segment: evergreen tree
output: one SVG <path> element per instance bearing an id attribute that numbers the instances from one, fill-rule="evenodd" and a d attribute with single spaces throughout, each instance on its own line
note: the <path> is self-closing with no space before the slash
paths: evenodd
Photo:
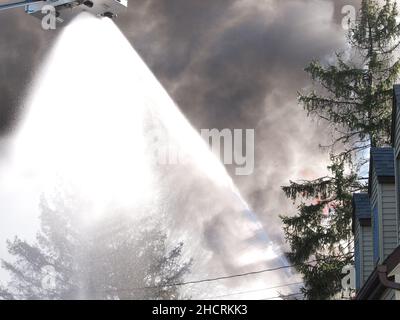
<path id="1" fill-rule="evenodd" d="M 319 91 L 314 90 L 306 94 L 299 94 L 299 101 L 311 116 L 316 116 L 327 121 L 329 126 L 333 127 L 335 134 L 335 144 L 341 142 L 347 149 L 347 155 L 374 146 L 379 146 L 389 143 L 390 138 L 392 95 L 392 87 L 400 72 L 400 60 L 394 55 L 399 46 L 400 27 L 396 20 L 398 14 L 396 2 L 389 0 L 382 6 L 375 0 L 363 0 L 358 19 L 354 26 L 350 26 L 348 40 L 351 49 L 348 53 L 349 58 L 345 61 L 343 53 L 336 53 L 336 64 L 323 66 L 318 61 L 314 61 L 305 69 L 311 77 Z"/>
<path id="2" fill-rule="evenodd" d="M 361 170 L 368 161 L 366 151 L 371 147 L 383 146 L 389 143 L 390 139 L 392 100 L 392 87 L 400 72 L 400 60 L 395 56 L 399 45 L 400 27 L 396 20 L 398 14 L 396 2 L 388 0 L 382 5 L 373 0 L 363 0 L 358 18 L 354 25 L 350 25 L 348 37 L 349 49 L 347 54 L 337 52 L 335 64 L 325 65 L 313 60 L 306 69 L 314 83 L 314 91 L 299 94 L 299 101 L 310 116 L 323 119 L 332 130 L 334 138 L 330 148 L 331 156 L 330 175 L 311 181 L 292 182 L 282 189 L 288 197 L 298 204 L 298 213 L 294 216 L 281 217 L 284 224 L 285 236 L 290 246 L 289 258 L 303 276 L 305 285 L 303 291 L 308 299 L 329 299 L 341 290 L 341 269 L 352 261 L 351 198 L 353 193 L 367 189 Z"/>
<path id="3" fill-rule="evenodd" d="M 12 241 L 8 241 L 8 251 L 14 258 L 11 262 L 2 260 L 2 267 L 8 271 L 11 279 L 6 286 L 0 287 L 0 299 L 176 299 L 180 297 L 178 289 L 174 284 L 182 281 L 183 277 L 189 272 L 191 261 L 182 259 L 182 242 L 168 249 L 165 235 L 159 226 L 150 226 L 148 220 L 135 221 L 123 214 L 109 218 L 105 218 L 86 226 L 82 218 L 82 204 L 73 200 L 61 198 L 51 204 L 43 198 L 41 202 L 41 230 L 38 234 L 36 243 L 30 244 L 17 237 Z"/>

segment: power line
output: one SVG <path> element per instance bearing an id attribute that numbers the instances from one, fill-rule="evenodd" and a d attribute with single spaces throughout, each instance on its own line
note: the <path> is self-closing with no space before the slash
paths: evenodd
<path id="1" fill-rule="evenodd" d="M 220 298 L 231 296 L 240 295 L 245 294 L 259 292 L 274 289 L 286 287 L 294 285 L 299 285 L 304 283 L 302 282 L 294 282 L 296 283 L 291 283 L 280 285 L 259 289 L 244 291 L 233 293 L 217 296 L 211 297 L 207 297 L 202 300 L 204 300 Z"/>
<path id="2" fill-rule="evenodd" d="M 293 268 L 295 266 L 282 266 L 280 267 L 272 268 L 268 269 L 264 269 L 256 271 L 249 272 L 224 276 L 217 277 L 213 278 L 209 278 L 197 280 L 188 281 L 184 282 L 168 284 L 151 286 L 148 286 L 132 288 L 121 289 L 111 290 L 109 291 L 132 291 L 150 289 L 160 289 L 169 287 L 182 286 L 201 283 L 211 282 L 223 280 L 236 278 L 265 273 L 268 272 L 276 271 L 289 268 Z"/>
<path id="3" fill-rule="evenodd" d="M 299 292 L 297 293 L 295 293 L 286 295 L 282 295 L 268 298 L 262 299 L 260 300 L 273 300 L 281 298 L 286 298 L 293 297 L 299 295 L 303 295 L 303 293 Z"/>
<path id="4" fill-rule="evenodd" d="M 105 290 L 105 292 L 116 292 L 137 291 L 149 289 L 161 289 L 165 288 L 183 286 L 187 285 L 211 282 L 236 278 L 243 277 L 271 272 L 291 268 L 295 268 L 301 264 L 294 264 L 292 265 L 288 265 L 272 268 L 249 272 L 230 275 L 211 278 L 207 278 L 198 280 L 187 281 L 183 282 L 167 284 L 150 286 L 127 288 Z M 339 258 L 344 256 L 335 256 L 331 257 L 326 257 L 326 258 L 311 260 L 303 264 L 310 265 L 313 263 L 324 261 L 334 258 Z"/>
<path id="5" fill-rule="evenodd" d="M 266 273 L 290 268 L 294 268 L 301 264 L 294 264 L 292 265 L 288 265 L 272 268 L 249 272 L 230 275 L 211 278 L 207 278 L 198 280 L 187 281 L 183 282 L 167 284 L 150 286 L 127 288 L 101 290 L 101 292 L 110 292 L 108 293 L 117 292 L 124 292 L 145 290 L 154 289 L 161 289 L 165 288 L 183 286 L 193 284 L 205 283 L 236 278 Z M 327 257 L 325 258 L 312 260 L 304 264 L 312 266 L 310 265 L 313 263 L 324 261 L 334 258 L 339 258 L 344 256 L 335 256 L 331 257 Z M 281 287 L 297 284 L 302 284 L 300 283 L 292 283 L 290 284 L 284 285 Z M 264 290 L 273 289 L 274 287 L 269 288 L 265 288 Z M 72 285 L 66 281 L 65 280 L 65 284 Z M 234 294 L 230 294 L 225 296 L 236 295 Z M 59 279 L 64 282 L 63 278 Z M 264 289 L 260 289 L 261 292 Z M 250 293 L 248 292 L 242 292 L 245 293 Z M 47 274 L 46 272 L 43 273 Z"/>

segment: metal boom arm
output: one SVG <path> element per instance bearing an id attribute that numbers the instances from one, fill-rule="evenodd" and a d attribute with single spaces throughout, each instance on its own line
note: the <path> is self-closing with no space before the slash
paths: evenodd
<path id="1" fill-rule="evenodd" d="M 0 11 L 10 9 L 21 7 L 31 4 L 42 2 L 45 0 L 25 0 L 27 1 L 23 1 L 14 3 L 4 4 L 0 4 Z"/>

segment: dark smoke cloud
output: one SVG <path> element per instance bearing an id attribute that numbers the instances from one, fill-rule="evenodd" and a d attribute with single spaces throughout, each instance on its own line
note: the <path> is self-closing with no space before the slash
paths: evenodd
<path id="1" fill-rule="evenodd" d="M 240 189 L 256 210 L 274 238 L 281 239 L 278 216 L 292 209 L 279 188 L 290 179 L 313 176 L 322 171 L 327 157 L 320 153 L 317 146 L 325 134 L 324 128 L 309 120 L 296 102 L 296 92 L 309 85 L 309 80 L 303 70 L 306 64 L 314 58 L 325 59 L 335 51 L 344 47 L 345 32 L 341 26 L 343 16 L 340 10 L 347 4 L 358 5 L 360 1 L 354 0 L 268 0 L 129 0 L 129 10 L 118 19 L 117 23 L 196 128 L 254 128 L 256 132 L 256 171 L 251 177 L 233 177 Z M 58 32 L 43 32 L 38 21 L 18 10 L 0 13 L 0 130 L 4 135 L 14 126 L 13 120 L 20 113 L 21 99 L 26 92 L 27 84 L 48 50 Z M 70 57 L 76 60 L 83 57 Z"/>
<path id="2" fill-rule="evenodd" d="M 280 239 L 282 235 L 277 216 L 293 209 L 282 193 L 280 187 L 291 179 L 313 177 L 325 169 L 326 155 L 319 153 L 318 144 L 324 140 L 324 127 L 308 120 L 296 101 L 297 91 L 309 85 L 309 80 L 303 70 L 307 63 L 314 59 L 326 59 L 336 50 L 344 50 L 345 32 L 342 27 L 343 18 L 342 7 L 348 4 L 358 5 L 358 1 L 291 0 L 285 1 L 194 1 L 177 0 L 173 1 L 148 1 L 145 8 L 135 13 L 135 4 L 130 9 L 134 21 L 120 20 L 121 27 L 196 128 L 256 128 L 256 171 L 251 177 L 233 177 L 236 183 L 259 214 L 272 237 Z M 140 25 L 147 25 L 146 32 L 141 32 Z"/>
<path id="3" fill-rule="evenodd" d="M 34 71 L 43 58 L 55 34 L 46 33 L 41 29 L 38 20 L 26 16 L 22 8 L 9 11 L 4 11 L 0 12 L 0 135 L 8 133 L 12 129 L 19 114 L 29 83 L 32 78 Z"/>

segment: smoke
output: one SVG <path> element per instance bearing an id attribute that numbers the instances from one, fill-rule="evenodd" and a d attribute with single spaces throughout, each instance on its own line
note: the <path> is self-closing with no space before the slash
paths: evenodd
<path id="1" fill-rule="evenodd" d="M 346 32 L 342 27 L 343 15 L 341 11 L 344 5 L 358 4 L 358 1 L 333 1 L 315 0 L 293 1 L 175 1 L 148 1 L 143 9 L 135 13 L 135 4 L 130 6 L 129 21 L 123 17 L 118 22 L 181 108 L 197 129 L 206 128 L 254 128 L 256 136 L 256 169 L 251 177 L 235 177 L 233 168 L 228 168 L 235 181 L 256 212 L 262 217 L 264 224 L 273 238 L 283 241 L 278 215 L 293 212 L 293 208 L 282 193 L 280 187 L 288 183 L 289 179 L 312 178 L 324 173 L 328 156 L 319 150 L 318 145 L 331 139 L 323 123 L 312 122 L 297 104 L 297 92 L 311 84 L 303 69 L 314 58 L 327 60 L 337 51 L 344 50 Z M 146 25 L 144 32 L 140 25 Z"/>
<path id="2" fill-rule="evenodd" d="M 79 213 L 89 226 L 106 217 L 123 211 L 133 219 L 152 217 L 162 222 L 172 244 L 184 241 L 186 257 L 194 259 L 190 277 L 198 279 L 283 265 L 279 250 L 270 240 L 241 196 L 224 168 L 195 130 L 190 125 L 151 72 L 111 21 L 82 14 L 64 30 L 34 84 L 27 105 L 27 109 L 12 141 L 11 160 L 1 173 L 0 195 L 8 193 L 9 197 L 3 200 L 1 214 L 2 228 L 25 236 L 32 234 L 39 201 L 43 193 L 47 199 L 60 192 L 77 194 L 78 198 L 86 200 Z M 160 150 L 167 144 L 174 146 L 185 161 L 177 163 L 158 164 Z M 289 273 L 282 272 L 269 275 L 268 279 L 259 278 L 247 279 L 245 284 L 252 286 L 279 284 L 288 278 Z M 231 280 L 221 284 L 206 284 L 207 291 L 212 293 L 225 288 L 240 288 L 244 283 L 239 280 Z M 13 219 L 32 221 L 31 230 L 26 234 L 12 223 Z M 194 292 L 189 288 L 190 297 L 201 297 L 206 291 Z M 87 59 L 73 60 L 67 58 L 77 56 L 84 51 Z M 100 67 L 108 59 L 114 59 L 110 68 Z M 60 88 L 66 88 L 71 94 L 60 96 Z M 17 203 L 24 203 L 24 207 L 17 207 Z"/>
<path id="3" fill-rule="evenodd" d="M 154 0 L 130 0 L 128 12 L 120 16 L 117 23 L 196 129 L 207 128 L 254 128 L 256 132 L 256 169 L 254 175 L 247 177 L 233 176 L 234 181 L 260 217 L 273 239 L 283 239 L 278 214 L 294 211 L 279 188 L 290 179 L 314 177 L 323 171 L 326 163 L 326 155 L 320 153 L 317 146 L 327 135 L 324 126 L 307 119 L 305 113 L 297 106 L 296 92 L 309 85 L 309 80 L 303 71 L 304 66 L 313 58 L 326 59 L 335 51 L 344 48 L 345 32 L 341 26 L 342 19 L 341 8 L 348 4 L 358 5 L 360 1 L 296 0 L 281 1 L 237 0 L 204 1 L 200 0 L 187 1 L 183 0 L 160 1 Z M 0 54 L 1 64 L 0 131 L 6 133 L 13 129 L 23 107 L 21 100 L 34 71 L 42 64 L 51 43 L 60 30 L 53 32 L 43 32 L 37 20 L 27 16 L 20 10 L 1 13 Z M 72 60 L 85 58 L 80 55 L 68 58 Z M 102 67 L 107 67 L 110 62 L 106 61 Z"/>

